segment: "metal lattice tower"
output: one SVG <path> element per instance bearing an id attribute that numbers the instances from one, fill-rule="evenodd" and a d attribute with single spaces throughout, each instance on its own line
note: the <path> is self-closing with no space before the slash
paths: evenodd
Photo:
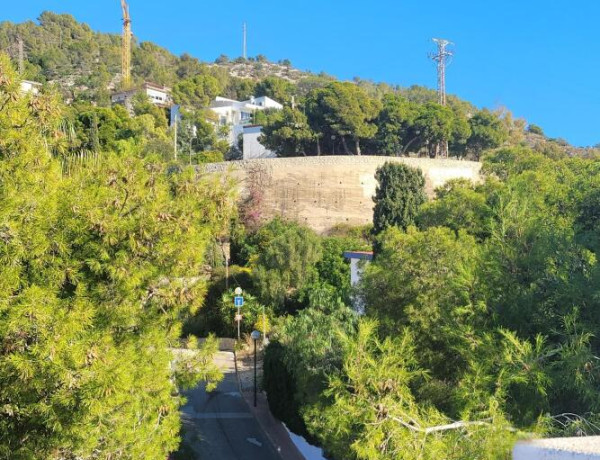
<path id="1" fill-rule="evenodd" d="M 437 62 L 438 91 L 439 103 L 444 106 L 446 105 L 446 90 L 445 73 L 448 60 L 453 54 L 452 52 L 447 50 L 446 47 L 452 43 L 449 40 L 434 38 L 433 41 L 438 45 L 438 49 L 436 54 L 431 54 L 430 58 Z"/>
<path id="2" fill-rule="evenodd" d="M 452 43 L 449 41 L 444 39 L 434 38 L 433 40 L 437 45 L 438 49 L 436 54 L 430 54 L 430 58 L 437 62 L 438 97 L 439 105 L 446 106 L 447 101 L 446 94 L 446 66 L 450 57 L 454 55 L 452 52 L 447 50 L 446 47 Z M 448 157 L 449 148 L 448 147 L 448 139 L 441 141 L 435 146 L 435 156 L 439 156 L 444 158 Z"/>
<path id="3" fill-rule="evenodd" d="M 131 82 L 131 42 L 132 38 L 131 25 L 131 20 L 129 12 L 129 7 L 126 0 L 121 0 L 121 4 L 123 13 L 123 25 L 122 48 L 122 79 L 123 89 L 129 89 Z"/>

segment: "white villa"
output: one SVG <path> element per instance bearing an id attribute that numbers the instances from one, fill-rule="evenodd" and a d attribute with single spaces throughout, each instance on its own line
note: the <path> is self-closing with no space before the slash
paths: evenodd
<path id="1" fill-rule="evenodd" d="M 132 99 L 137 93 L 142 92 L 146 94 L 152 103 L 160 107 L 171 107 L 172 103 L 171 92 L 171 88 L 147 82 L 146 82 L 139 88 L 132 89 L 125 91 L 117 92 L 112 95 L 111 100 L 113 104 L 120 104 L 125 106 L 129 110 L 131 110 Z"/>
<path id="2" fill-rule="evenodd" d="M 253 125 L 253 113 L 260 110 L 270 109 L 281 110 L 283 105 L 266 96 L 252 97 L 248 100 L 244 101 L 238 101 L 218 96 L 209 108 L 218 115 L 218 124 L 221 126 L 230 126 L 229 134 L 227 139 L 230 145 L 234 145 L 239 135 L 242 134 L 244 141 L 244 159 L 253 158 L 257 158 L 274 157 L 273 153 L 265 149 L 257 140 L 260 135 L 261 127 L 257 125 Z"/>

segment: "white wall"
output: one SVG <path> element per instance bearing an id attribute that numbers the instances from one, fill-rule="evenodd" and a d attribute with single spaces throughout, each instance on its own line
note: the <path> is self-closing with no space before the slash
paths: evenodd
<path id="1" fill-rule="evenodd" d="M 146 94 L 150 99 L 151 102 L 155 104 L 165 104 L 165 105 L 170 103 L 170 97 L 168 93 L 151 88 L 147 87 L 145 90 Z"/>
<path id="2" fill-rule="evenodd" d="M 258 140 L 262 130 L 262 126 L 248 126 L 243 129 L 243 160 L 262 158 L 276 158 L 276 153 L 266 149 Z"/>
<path id="3" fill-rule="evenodd" d="M 41 86 L 41 84 L 34 82 L 24 80 L 22 81 L 21 82 L 21 91 L 24 93 L 31 93 L 35 95 L 39 94 L 39 89 Z"/>
<path id="4" fill-rule="evenodd" d="M 600 460 L 600 436 L 592 436 L 588 437 L 576 437 L 566 438 L 544 439 L 520 442 L 516 444 L 513 450 L 513 460 Z"/>

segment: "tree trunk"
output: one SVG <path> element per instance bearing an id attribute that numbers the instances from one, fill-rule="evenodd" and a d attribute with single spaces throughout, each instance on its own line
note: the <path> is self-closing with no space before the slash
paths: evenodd
<path id="1" fill-rule="evenodd" d="M 344 148 L 345 154 L 348 155 L 352 155 L 352 154 L 349 149 L 347 145 L 347 144 L 346 140 L 344 136 L 341 136 L 342 144 Z"/>
<path id="2" fill-rule="evenodd" d="M 320 140 L 317 138 L 316 142 L 317 146 L 317 156 L 321 156 L 321 151 Z"/>
<path id="3" fill-rule="evenodd" d="M 355 138 L 356 154 L 359 156 L 361 156 L 361 151 L 360 147 L 359 140 L 358 138 Z"/>

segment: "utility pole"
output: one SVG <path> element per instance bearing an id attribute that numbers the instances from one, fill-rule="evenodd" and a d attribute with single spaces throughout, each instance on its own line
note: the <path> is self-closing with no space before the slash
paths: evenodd
<path id="1" fill-rule="evenodd" d="M 23 76 L 24 72 L 24 45 L 23 41 L 21 37 L 18 37 L 18 70 L 20 75 Z"/>
<path id="2" fill-rule="evenodd" d="M 122 61 L 121 63 L 122 81 L 123 89 L 129 89 L 131 82 L 131 44 L 132 38 L 131 23 L 131 19 L 129 11 L 129 6 L 126 0 L 121 0 L 121 4 L 123 16 L 122 45 L 121 54 Z"/>
<path id="3" fill-rule="evenodd" d="M 245 22 L 243 24 L 243 59 L 246 60 L 247 58 L 247 26 Z"/>
<path id="4" fill-rule="evenodd" d="M 176 117 L 174 124 L 173 123 L 174 133 L 174 160 L 177 161 L 178 155 L 178 144 L 177 146 L 178 140 L 178 121 Z"/>
<path id="5" fill-rule="evenodd" d="M 446 106 L 447 101 L 446 94 L 446 66 L 453 53 L 445 48 L 452 43 L 449 41 L 444 39 L 434 38 L 433 40 L 437 45 L 437 53 L 428 56 L 437 63 L 437 75 L 438 97 L 439 105 Z M 448 157 L 448 141 L 446 140 L 440 142 L 436 148 L 437 154 L 442 157 Z"/>

